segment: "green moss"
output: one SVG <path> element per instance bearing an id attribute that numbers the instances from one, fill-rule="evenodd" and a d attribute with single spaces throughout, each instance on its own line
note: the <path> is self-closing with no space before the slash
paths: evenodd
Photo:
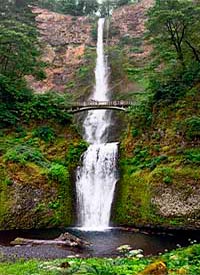
<path id="1" fill-rule="evenodd" d="M 120 181 L 118 187 L 119 191 L 117 195 L 115 207 L 114 212 L 114 218 L 113 216 L 114 221 L 120 224 L 132 225 L 137 224 L 147 224 L 149 221 L 153 222 L 157 219 L 158 221 L 160 217 L 156 217 L 155 213 L 155 209 L 153 207 L 151 203 L 151 199 L 152 195 L 151 187 L 147 178 L 144 173 L 140 172 L 136 172 L 130 175 L 123 170 L 123 176 Z"/>
<path id="2" fill-rule="evenodd" d="M 24 126 L 25 135 L 19 135 L 14 131 L 6 132 L 1 135 L 0 140 L 0 212 L 0 228 L 4 230 L 6 225 L 6 229 L 17 228 L 24 228 L 64 226 L 68 226 L 73 224 L 75 218 L 74 193 L 73 173 L 79 161 L 80 156 L 87 146 L 81 139 L 74 127 L 57 125 L 44 122 L 44 124 L 38 124 L 27 127 Z M 22 204 L 17 215 L 13 214 L 16 209 L 16 203 L 20 205 L 19 196 L 23 204 L 31 205 L 33 207 L 26 212 Z M 34 201 L 33 194 L 39 194 Z M 17 198 L 12 195 L 17 193 Z M 36 132 L 38 137 L 34 136 Z M 51 138 L 53 133 L 54 138 Z"/>

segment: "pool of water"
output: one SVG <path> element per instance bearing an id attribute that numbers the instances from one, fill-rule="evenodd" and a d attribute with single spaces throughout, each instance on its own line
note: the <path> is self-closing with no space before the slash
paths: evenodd
<path id="1" fill-rule="evenodd" d="M 129 230 L 121 228 L 114 228 L 101 232 L 93 232 L 81 231 L 75 228 L 67 228 L 62 230 L 58 229 L 34 230 L 28 230 L 0 231 L 0 251 L 6 254 L 12 255 L 13 252 L 17 257 L 32 258 L 43 258 L 47 259 L 58 258 L 63 258 L 72 255 L 78 255 L 82 257 L 113 257 L 118 256 L 117 247 L 126 244 L 130 245 L 133 249 L 143 249 L 145 255 L 156 255 L 167 250 L 171 250 L 179 246 L 185 246 L 190 245 L 191 241 L 200 242 L 200 238 L 199 231 L 192 232 L 188 231 L 184 231 L 166 233 L 152 232 L 134 232 L 134 230 Z M 82 249 L 68 249 L 61 247 L 36 246 L 32 247 L 28 246 L 10 246 L 10 242 L 17 237 L 20 237 L 36 239 L 53 239 L 57 237 L 62 233 L 67 231 L 90 242 L 92 246 Z"/>

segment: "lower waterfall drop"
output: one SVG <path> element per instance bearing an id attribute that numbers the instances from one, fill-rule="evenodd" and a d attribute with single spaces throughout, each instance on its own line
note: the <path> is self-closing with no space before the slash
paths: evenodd
<path id="1" fill-rule="evenodd" d="M 110 111 L 100 110 L 89 111 L 83 123 L 84 133 L 84 137 L 90 145 L 82 157 L 83 158 L 82 165 L 77 168 L 76 179 L 77 206 L 78 218 L 78 225 L 82 230 L 95 231 L 99 231 L 104 230 L 109 227 L 109 223 L 114 192 L 116 183 L 118 179 L 117 163 L 118 153 L 118 142 L 106 143 L 107 141 L 108 129 L 111 123 L 111 118 Z M 98 22 L 97 56 L 95 72 L 95 79 L 96 83 L 93 93 L 90 98 L 91 100 L 100 101 L 108 101 L 110 98 L 108 86 L 108 68 L 104 52 L 103 39 L 104 19 L 100 18 Z"/>
<path id="2" fill-rule="evenodd" d="M 102 230 L 108 228 L 109 224 L 111 208 L 115 187 L 115 184 L 117 180 L 117 168 L 116 170 L 117 154 L 118 148 L 117 143 L 108 143 L 106 144 L 94 145 L 90 145 L 83 157 L 83 166 L 78 168 L 77 175 L 77 193 L 79 194 L 78 198 L 79 220 L 81 227 L 90 230 Z"/>

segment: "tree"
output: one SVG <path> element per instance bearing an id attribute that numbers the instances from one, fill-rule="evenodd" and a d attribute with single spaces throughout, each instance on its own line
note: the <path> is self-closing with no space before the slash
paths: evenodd
<path id="1" fill-rule="evenodd" d="M 46 8 L 52 10 L 56 12 L 63 12 L 61 13 L 69 14 L 75 16 L 81 16 L 95 13 L 98 9 L 99 5 L 97 0 L 38 0 L 38 5 L 44 8 Z"/>
<path id="2" fill-rule="evenodd" d="M 155 102 L 166 100 L 169 102 L 173 102 L 183 95 L 187 90 L 195 85 L 199 81 L 200 75 L 200 43 L 199 39 L 200 35 L 200 23 L 199 19 L 200 15 L 200 7 L 198 1 L 182 0 L 156 0 L 155 5 L 149 10 L 148 14 L 149 18 L 147 24 L 147 38 L 153 46 L 152 58 L 149 71 L 148 71 L 150 87 L 149 88 L 154 94 L 154 98 Z"/>
<path id="3" fill-rule="evenodd" d="M 0 20 L 6 20 L 13 19 L 18 21 L 33 25 L 35 23 L 34 20 L 34 16 L 31 11 L 30 5 L 34 4 L 38 4 L 39 0 L 9 0 L 11 1 L 0 0 Z"/>
<path id="4" fill-rule="evenodd" d="M 85 1 L 85 5 L 84 12 L 86 15 L 89 14 L 93 14 L 98 11 L 99 5 L 97 1 L 96 0 L 92 0 L 88 1 L 89 0 Z"/>
<path id="5" fill-rule="evenodd" d="M 15 14 L 11 8 L 8 12 L 9 12 L 12 18 L 8 21 L 6 12 L 1 19 L 0 24 L 0 127 L 4 127 L 10 125 L 14 125 L 18 122 L 21 111 L 24 104 L 31 100 L 32 96 L 32 92 L 27 87 L 24 77 L 25 75 L 30 74 L 38 76 L 42 71 L 41 64 L 39 60 L 40 52 L 36 29 L 32 26 L 28 25 L 17 20 L 18 16 L 14 20 Z M 26 16 L 19 19 L 25 21 Z"/>
<path id="6" fill-rule="evenodd" d="M 60 1 L 61 7 L 61 12 L 62 12 L 66 14 L 70 14 L 75 16 L 77 12 L 76 7 L 77 7 L 76 0 L 71 0 L 65 1 L 67 0 L 62 0 Z"/>
<path id="7" fill-rule="evenodd" d="M 100 6 L 100 13 L 102 17 L 110 16 L 112 12 L 112 11 L 114 8 L 116 4 L 117 3 L 111 0 L 105 0 Z"/>
<path id="8" fill-rule="evenodd" d="M 147 26 L 149 33 L 150 40 L 158 51 L 162 49 L 163 53 L 166 49 L 171 51 L 175 51 L 178 60 L 184 65 L 189 55 L 189 60 L 192 54 L 196 61 L 200 62 L 200 52 L 199 43 L 197 39 L 200 34 L 200 23 L 199 19 L 200 15 L 200 11 L 199 4 L 192 1 L 182 0 L 156 0 L 155 6 L 148 11 L 149 18 Z"/>
<path id="9" fill-rule="evenodd" d="M 0 72 L 1 74 L 9 76 L 13 78 L 20 78 L 27 74 L 33 74 L 37 71 L 39 66 L 38 57 L 40 53 L 38 46 L 37 40 L 37 36 L 36 32 L 34 28 L 23 23 L 15 21 L 3 21 L 0 25 Z"/>
<path id="10" fill-rule="evenodd" d="M 130 1 L 132 0 L 117 0 L 116 3 L 117 6 L 121 6 L 126 5 L 132 2 Z"/>

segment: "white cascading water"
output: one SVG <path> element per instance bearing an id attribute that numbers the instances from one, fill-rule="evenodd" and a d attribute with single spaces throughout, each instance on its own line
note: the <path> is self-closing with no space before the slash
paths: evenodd
<path id="1" fill-rule="evenodd" d="M 91 144 L 88 149 L 83 155 L 82 166 L 78 167 L 76 177 L 76 187 L 78 211 L 78 223 L 82 230 L 87 230 L 96 231 L 103 230 L 109 227 L 109 223 L 112 203 L 114 194 L 115 186 L 118 178 L 117 171 L 118 143 L 106 143 L 107 139 L 107 131 L 111 123 L 110 112 L 103 110 L 96 110 L 94 111 L 89 111 L 83 123 L 84 133 L 84 137 L 89 144 Z M 108 78 L 108 68 L 104 53 L 103 39 L 104 19 L 100 18 L 98 22 L 97 56 L 95 75 L 96 85 L 93 93 L 90 98 L 90 100 L 101 101 L 109 101 Z"/>

